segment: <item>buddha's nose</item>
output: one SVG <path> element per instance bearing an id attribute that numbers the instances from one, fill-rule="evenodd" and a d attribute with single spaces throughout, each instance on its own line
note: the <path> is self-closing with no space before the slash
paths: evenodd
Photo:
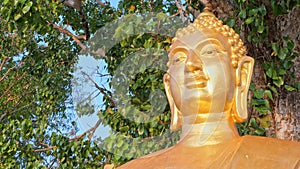
<path id="1" fill-rule="evenodd" d="M 203 70 L 202 63 L 199 57 L 200 56 L 198 56 L 194 54 L 190 54 L 187 58 L 185 67 L 185 71 L 188 72 L 192 72 L 200 70 L 202 71 Z"/>

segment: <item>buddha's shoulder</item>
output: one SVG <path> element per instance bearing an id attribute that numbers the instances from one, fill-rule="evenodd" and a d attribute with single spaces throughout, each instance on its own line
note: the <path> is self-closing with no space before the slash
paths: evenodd
<path id="1" fill-rule="evenodd" d="M 236 153 L 234 161 L 241 165 L 260 165 L 260 163 L 271 168 L 293 168 L 294 165 L 295 168 L 300 167 L 300 144 L 299 142 L 283 140 L 272 138 L 252 136 L 244 136 L 241 141 Z"/>
<path id="2" fill-rule="evenodd" d="M 137 168 L 141 168 L 141 165 L 143 169 L 153 169 L 153 164 L 154 162 L 159 164 L 166 160 L 166 158 L 169 156 L 166 154 L 172 153 L 169 151 L 172 151 L 174 147 L 169 147 L 171 148 L 168 148 L 152 153 L 148 155 L 143 156 L 134 160 L 130 161 L 119 167 L 116 169 L 126 169 Z"/>
<path id="3" fill-rule="evenodd" d="M 244 136 L 242 137 L 241 146 L 244 147 L 259 147 L 261 148 L 271 150 L 268 148 L 273 147 L 274 150 L 285 151 L 289 150 L 290 151 L 294 151 L 291 149 L 294 149 L 299 150 L 300 146 L 300 142 L 284 140 L 280 140 L 280 139 L 266 137 L 252 136 Z M 300 151 L 296 151 L 299 153 L 300 153 Z M 281 147 L 283 148 L 280 148 Z"/>

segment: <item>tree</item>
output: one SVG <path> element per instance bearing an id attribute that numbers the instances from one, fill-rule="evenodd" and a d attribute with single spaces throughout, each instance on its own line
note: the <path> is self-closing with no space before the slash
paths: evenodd
<path id="1" fill-rule="evenodd" d="M 0 122 L 0 168 L 34 168 L 41 167 L 45 168 L 64 167 L 77 167 L 81 168 L 85 165 L 91 167 L 95 167 L 103 165 L 103 154 L 101 149 L 94 145 L 88 140 L 84 139 L 87 134 L 83 134 L 76 137 L 72 137 L 68 134 L 71 129 L 72 114 L 67 110 L 72 109 L 71 86 L 71 81 L 73 69 L 73 65 L 76 61 L 79 50 L 83 45 L 81 41 L 88 38 L 80 32 L 84 29 L 78 20 L 83 13 L 75 10 L 59 2 L 51 1 L 6 1 L 1 1 L 1 9 L 0 22 L 1 26 L 0 85 Z M 95 15 L 102 10 L 113 10 L 108 6 L 101 3 L 102 7 L 95 2 L 86 2 L 83 10 L 90 9 L 91 14 Z M 106 17 L 113 20 L 108 11 L 106 15 L 86 19 L 96 19 L 88 29 L 95 30 L 96 25 L 106 21 Z M 73 28 L 65 28 L 68 26 Z"/>
<path id="2" fill-rule="evenodd" d="M 252 118 L 247 125 L 258 126 L 254 123 L 259 123 L 266 131 L 266 136 L 290 140 L 299 141 L 299 107 L 297 106 L 299 89 L 299 71 L 297 67 L 299 60 L 299 22 L 297 18 L 300 11 L 299 6 L 299 2 L 295 1 L 276 1 L 272 0 L 259 2 L 242 0 L 232 3 L 222 3 L 222 1 L 213 1 L 212 3 L 216 12 L 219 17 L 223 17 L 229 25 L 239 31 L 248 49 L 248 54 L 254 57 L 256 62 L 255 70 L 253 76 L 252 93 L 251 109 L 250 107 Z M 257 132 L 263 132 L 263 130 L 257 130 Z M 248 129 L 243 132 L 249 133 Z M 238 10 L 227 10 L 235 8 Z"/>
<path id="3" fill-rule="evenodd" d="M 178 140 L 179 131 L 174 133 L 169 130 L 170 112 L 163 92 L 162 75 L 166 72 L 167 51 L 176 30 L 192 22 L 204 7 L 205 1 L 195 0 L 183 2 L 179 0 L 171 1 L 146 1 L 128 0 L 120 1 L 117 9 L 112 8 L 108 2 L 102 2 L 98 0 L 74 1 L 35 1 L 19 0 L 15 1 L 3 0 L 0 6 L 1 42 L 0 71 L 0 164 L 1 168 L 32 168 L 36 167 L 53 168 L 59 167 L 90 168 L 103 168 L 106 163 L 113 163 L 119 165 L 127 161 L 172 145 Z M 218 1 L 212 0 L 212 7 L 216 15 L 240 33 L 248 49 L 248 54 L 256 59 L 256 66 L 250 94 L 251 102 L 249 106 L 251 114 L 248 121 L 242 124 L 237 124 L 241 134 L 263 135 L 299 141 L 299 105 L 300 77 L 298 68 L 299 62 L 299 22 L 297 18 L 299 11 L 299 2 L 283 0 L 279 2 L 274 0 L 258 2 L 251 0 Z M 103 97 L 105 106 L 101 109 L 96 109 L 100 119 L 93 127 L 82 134 L 76 136 L 73 110 L 75 109 L 84 115 L 84 108 L 95 109 L 88 104 L 73 105 L 71 81 L 79 55 L 89 55 L 106 62 L 110 87 L 104 87 L 89 75 L 85 75 Z M 93 133 L 100 124 L 109 125 L 112 130 L 112 135 L 104 140 L 93 138 Z"/>

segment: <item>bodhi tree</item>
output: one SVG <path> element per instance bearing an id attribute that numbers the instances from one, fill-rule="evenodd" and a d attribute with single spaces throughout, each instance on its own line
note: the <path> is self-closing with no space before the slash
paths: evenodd
<path id="1" fill-rule="evenodd" d="M 5 0 L 0 3 L 1 44 L 0 69 L 0 164 L 1 168 L 30 168 L 39 167 L 50 168 L 65 167 L 86 168 L 103 168 L 106 163 L 113 163 L 119 165 L 127 161 L 172 145 L 177 141 L 179 133 L 169 131 L 170 113 L 164 93 L 162 77 L 166 70 L 167 53 L 176 30 L 193 22 L 205 5 L 205 1 L 196 0 L 182 1 L 144 1 L 128 0 L 120 1 L 116 9 L 112 8 L 109 3 L 97 0 L 75 1 L 50 1 Z M 241 135 L 251 134 L 299 141 L 300 112 L 299 107 L 300 74 L 298 69 L 299 61 L 299 22 L 297 18 L 300 11 L 299 2 L 283 0 L 279 2 L 274 0 L 257 2 L 253 0 L 234 0 L 224 1 L 212 0 L 211 4 L 216 15 L 240 34 L 246 45 L 248 55 L 253 56 L 256 62 L 253 81 L 249 95 L 250 102 L 249 109 L 251 113 L 247 122 L 237 125 Z M 109 86 L 103 86 L 100 80 L 86 75 L 96 91 L 102 94 L 104 106 L 100 109 L 89 105 L 74 105 L 72 101 L 72 91 L 71 80 L 75 70 L 78 54 L 91 56 L 99 60 L 105 61 Z M 99 119 L 95 125 L 81 134 L 76 134 L 72 121 L 76 120 L 75 109 L 80 114 L 97 113 Z M 99 124 L 108 125 L 111 129 L 111 135 L 105 139 L 92 137 Z M 99 76 L 104 74 L 103 70 L 97 70 Z"/>
<path id="2" fill-rule="evenodd" d="M 85 25 L 81 23 L 82 15 L 86 13 L 87 7 L 93 17 L 85 17 L 86 20 L 93 20 L 92 24 L 88 28 L 92 32 L 100 25 L 114 18 L 114 15 L 109 14 L 113 11 L 108 5 L 91 1 L 84 4 L 80 13 L 74 9 L 59 2 L 53 1 L 29 1 L 25 0 L 9 1 L 5 0 L 0 2 L 0 34 L 1 38 L 0 43 L 0 144 L 0 168 L 56 168 L 75 167 L 82 168 L 86 165 L 90 168 L 102 167 L 105 157 L 100 148 L 91 144 L 90 140 L 85 140 L 85 133 L 75 137 L 70 134 L 74 113 L 72 113 L 71 80 L 73 70 L 72 65 L 76 62 L 78 53 L 87 36 L 83 33 L 85 29 Z M 102 16 L 97 15 L 100 11 L 104 12 Z"/>

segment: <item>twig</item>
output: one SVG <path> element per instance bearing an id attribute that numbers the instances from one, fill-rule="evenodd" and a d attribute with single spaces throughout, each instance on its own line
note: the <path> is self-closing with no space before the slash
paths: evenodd
<path id="1" fill-rule="evenodd" d="M 182 20 L 183 23 L 185 21 L 183 13 L 182 5 L 181 4 L 181 0 L 177 1 L 179 0 L 175 0 L 176 5 L 179 11 L 178 11 Z"/>
<path id="2" fill-rule="evenodd" d="M 16 65 L 12 67 L 7 70 L 5 74 L 0 80 L 0 83 L 5 77 L 6 79 L 7 74 L 13 69 L 18 65 Z"/>
<path id="3" fill-rule="evenodd" d="M 51 169 L 53 165 L 57 158 L 56 157 L 52 159 L 54 160 L 51 161 L 50 167 L 49 165 L 48 169 Z"/>
<path id="4" fill-rule="evenodd" d="M 47 148 L 37 149 L 33 150 L 33 152 L 38 152 L 50 150 L 56 148 L 56 146 L 51 146 Z"/>
<path id="5" fill-rule="evenodd" d="M 10 89 L 21 79 L 25 76 L 26 72 L 25 72 L 19 77 L 15 78 L 15 79 L 13 83 L 14 84 L 12 84 L 8 87 L 6 89 L 2 94 L 0 97 L 0 98 L 5 96 L 5 95 L 9 93 Z"/>
<path id="6" fill-rule="evenodd" d="M 181 0 L 175 0 L 176 5 L 179 11 L 178 11 L 180 14 L 180 16 L 182 20 L 182 22 L 185 22 L 186 19 L 188 22 L 189 25 L 190 23 L 190 18 L 188 13 L 185 8 L 182 4 Z"/>
<path id="7" fill-rule="evenodd" d="M 0 122 L 1 121 L 6 117 L 8 113 L 6 112 L 7 113 L 2 114 L 0 118 Z"/>
<path id="8" fill-rule="evenodd" d="M 170 16 L 168 17 L 171 18 L 172 18 L 180 14 L 180 12 L 178 12 L 174 14 Z"/>
<path id="9" fill-rule="evenodd" d="M 207 0 L 198 0 L 201 2 L 205 5 L 210 2 Z"/>
<path id="10" fill-rule="evenodd" d="M 99 0 L 95 0 L 99 5 L 103 7 L 106 6 L 104 3 Z"/>
<path id="11" fill-rule="evenodd" d="M 114 104 L 109 107 L 115 107 L 116 104 L 113 98 L 108 95 L 107 93 L 111 93 L 109 91 L 99 86 L 88 74 L 82 71 L 82 74 L 88 77 L 88 78 L 95 86 L 104 96 L 105 97 L 110 100 L 110 101 Z"/>
<path id="12" fill-rule="evenodd" d="M 95 127 L 93 127 L 81 134 L 75 137 L 70 139 L 71 140 L 77 140 L 81 138 L 86 134 L 90 132 L 94 132 L 98 127 L 101 123 L 101 119 L 99 119 L 95 125 L 93 126 Z"/>
<path id="13" fill-rule="evenodd" d="M 48 144 L 41 142 L 37 143 L 44 146 L 47 148 L 37 149 L 33 150 L 33 152 L 38 152 L 50 150 L 58 147 L 56 146 L 49 146 Z"/>
<path id="14" fill-rule="evenodd" d="M 10 58 L 6 57 L 5 57 L 1 63 L 0 68 L 0 72 L 2 70 L 4 65 Z"/>
<path id="15" fill-rule="evenodd" d="M 72 33 L 68 30 L 61 27 L 53 23 L 52 24 L 48 21 L 46 22 L 50 25 L 51 24 L 54 28 L 58 29 L 61 33 L 71 36 L 74 41 L 81 47 L 81 49 L 85 50 L 88 48 L 78 39 L 86 39 L 82 37 L 84 36 L 77 36 Z"/>

